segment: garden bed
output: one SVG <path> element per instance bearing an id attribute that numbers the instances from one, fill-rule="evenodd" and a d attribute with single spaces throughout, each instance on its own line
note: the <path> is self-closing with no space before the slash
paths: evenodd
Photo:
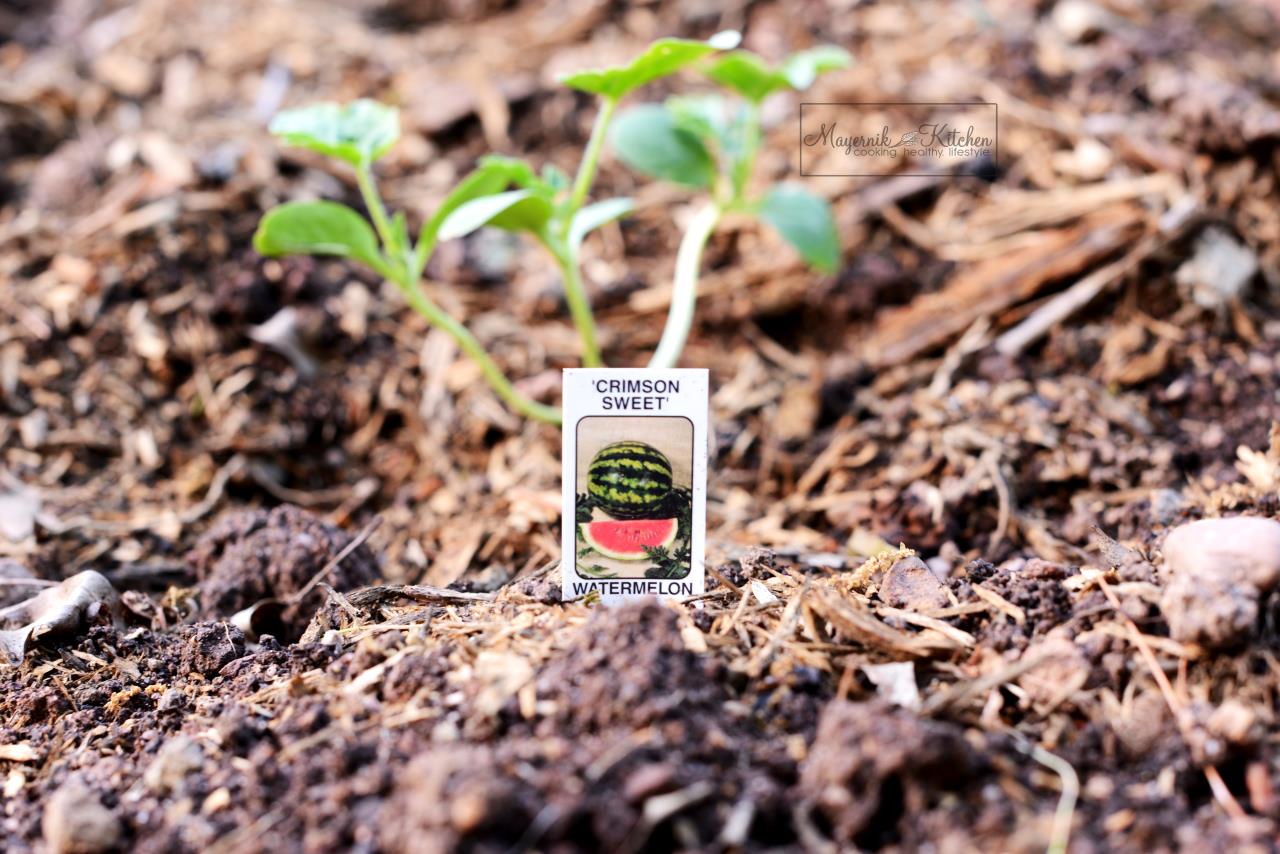
<path id="1" fill-rule="evenodd" d="M 275 5 L 158 0 L 129 6 L 64 3 L 0 14 L 0 608 L 83 571 L 98 571 L 122 595 L 77 629 L 31 643 L 20 666 L 0 668 L 0 769 L 6 850 L 290 850 L 812 848 L 1038 850 L 1067 838 L 1080 850 L 1268 846 L 1276 835 L 1276 601 L 1265 589 L 1238 642 L 1211 650 L 1170 637 L 1164 537 L 1190 519 L 1239 514 L 1280 519 L 1280 246 L 1273 15 L 1249 4 L 1186 3 L 1124 12 L 1066 0 L 1040 14 L 1019 4 L 824 7 L 770 2 L 719 15 L 662 2 L 619 11 L 604 3 L 478 4 L 444 18 L 433 3 Z M 818 275 L 757 224 L 726 220 L 706 251 L 698 319 L 681 364 L 711 368 L 713 443 L 708 506 L 709 593 L 695 601 L 607 609 L 559 599 L 559 431 L 507 411 L 449 337 L 430 328 L 385 285 L 340 261 L 257 256 L 251 239 L 264 210 L 289 198 L 360 199 L 347 172 L 273 142 L 264 124 L 280 105 L 370 96 L 400 104 L 405 136 L 380 164 L 389 202 L 417 221 L 490 149 L 571 168 L 591 129 L 586 100 L 553 84 L 554 73 L 626 57 L 660 35 L 703 37 L 732 26 L 765 55 L 827 41 L 849 49 L 856 63 L 817 85 L 815 100 L 986 99 L 1001 105 L 1000 166 L 988 178 L 804 178 L 833 205 L 844 248 L 839 273 Z M 443 244 L 426 271 L 439 303 L 466 321 L 525 394 L 550 402 L 579 353 L 554 270 L 503 232 Z M 680 229 L 694 210 L 680 189 L 643 182 L 606 156 L 600 187 L 637 198 L 637 212 L 584 244 L 584 267 L 610 365 L 642 365 L 660 336 Z M 795 177 L 795 98 L 767 115 L 759 168 L 767 180 Z M 1239 292 L 1222 287 L 1250 257 L 1259 269 Z"/>

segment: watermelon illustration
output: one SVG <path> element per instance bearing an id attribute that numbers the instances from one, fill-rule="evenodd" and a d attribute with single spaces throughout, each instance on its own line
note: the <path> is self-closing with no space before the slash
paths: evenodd
<path id="1" fill-rule="evenodd" d="M 674 518 L 664 519 L 630 520 L 626 521 L 606 520 L 580 524 L 583 538 L 595 551 L 607 557 L 624 561 L 642 560 L 647 558 L 645 548 L 669 548 L 676 539 L 678 528 L 678 520 Z"/>
<path id="2" fill-rule="evenodd" d="M 651 518 L 661 513 L 664 501 L 671 492 L 673 485 L 673 471 L 668 458 L 654 447 L 639 441 L 622 441 L 606 445 L 595 454 L 588 468 L 588 492 L 597 505 L 609 515 L 619 519 L 642 519 Z"/>

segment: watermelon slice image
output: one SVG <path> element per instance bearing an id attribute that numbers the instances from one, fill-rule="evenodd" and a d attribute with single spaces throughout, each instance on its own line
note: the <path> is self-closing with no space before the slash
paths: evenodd
<path id="1" fill-rule="evenodd" d="M 678 528 L 677 518 L 652 520 L 609 520 L 584 523 L 580 526 L 584 539 L 595 551 L 608 558 L 625 561 L 646 560 L 646 548 L 668 548 L 675 541 Z"/>

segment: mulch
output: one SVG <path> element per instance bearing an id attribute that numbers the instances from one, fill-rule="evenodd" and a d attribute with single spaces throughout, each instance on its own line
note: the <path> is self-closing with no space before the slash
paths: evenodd
<path id="1" fill-rule="evenodd" d="M 0 669 L 0 769 L 6 850 L 38 850 L 97 815 L 95 850 L 808 849 L 1075 850 L 1272 847 L 1278 821 L 1276 598 L 1237 647 L 1211 652 L 1173 640 L 1160 608 L 1165 532 L 1188 519 L 1243 513 L 1280 519 L 1280 159 L 1274 9 L 1249 3 L 820 5 L 765 3 L 717 9 L 667 2 L 249 4 L 154 1 L 7 5 L 0 26 L 0 616 L 27 594 L 92 569 L 123 593 L 84 630 L 33 644 L 21 665 Z M 987 100 L 1001 105 L 1000 163 L 986 177 L 806 178 L 833 203 L 845 250 L 839 274 L 819 277 L 754 224 L 730 221 L 708 246 L 697 324 L 682 363 L 712 369 L 714 448 L 708 507 L 709 592 L 695 601 L 607 609 L 558 599 L 559 436 L 507 413 L 446 335 L 430 329 L 384 284 L 338 261 L 258 258 L 249 240 L 264 209 L 285 199 L 322 196 L 359 204 L 348 173 L 272 142 L 264 123 L 281 106 L 370 95 L 401 106 L 405 135 L 380 170 L 389 203 L 420 222 L 481 153 L 495 150 L 572 170 L 593 118 L 589 103 L 555 85 L 556 72 L 625 56 L 658 35 L 703 36 L 733 26 L 766 56 L 825 41 L 849 48 L 855 65 L 820 82 L 814 100 Z M 528 244 L 484 232 L 441 248 L 427 270 L 434 296 L 469 325 L 525 391 L 549 402 L 578 354 L 555 273 Z M 635 194 L 638 213 L 587 242 L 585 268 L 610 364 L 641 365 L 660 334 L 679 228 L 694 208 L 684 192 L 643 182 L 606 157 L 598 193 Z M 770 180 L 795 176 L 795 99 L 769 105 L 760 172 Z M 1228 290 L 1227 256 L 1258 265 L 1243 290 Z M 283 325 L 296 347 L 272 345 L 265 322 Z"/>

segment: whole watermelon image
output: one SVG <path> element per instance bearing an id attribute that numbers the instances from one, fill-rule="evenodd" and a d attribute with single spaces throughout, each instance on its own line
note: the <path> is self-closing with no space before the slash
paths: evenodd
<path id="1" fill-rule="evenodd" d="M 602 447 L 594 456 L 588 468 L 587 490 L 598 507 L 616 519 L 634 519 L 657 518 L 663 511 L 663 502 L 673 489 L 673 471 L 669 459 L 654 447 L 640 441 L 620 441 Z"/>

